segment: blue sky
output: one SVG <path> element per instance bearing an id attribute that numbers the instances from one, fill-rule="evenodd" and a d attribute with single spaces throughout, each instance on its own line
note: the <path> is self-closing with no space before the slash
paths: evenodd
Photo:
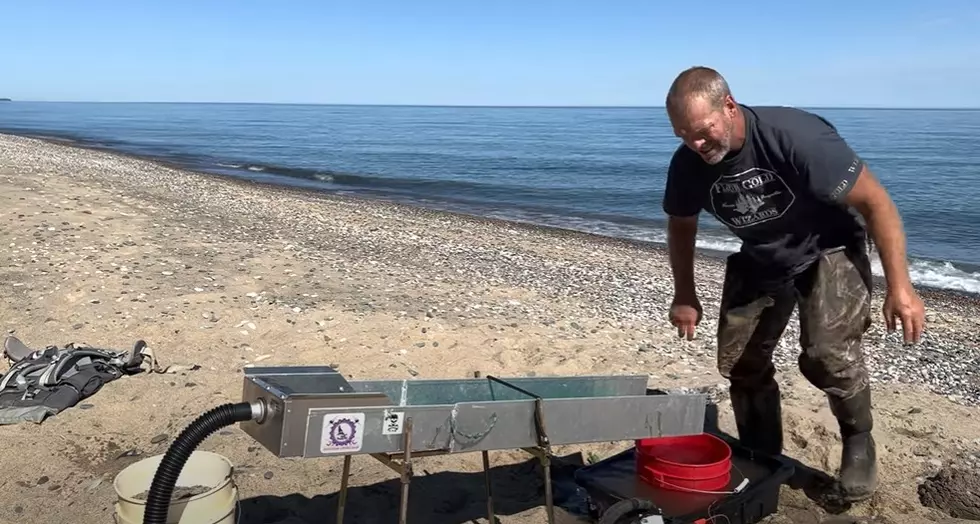
<path id="1" fill-rule="evenodd" d="M 565 1 L 458 0 L 262 1 L 236 0 L 79 1 L 11 0 L 3 3 L 0 19 L 0 97 L 35 100 L 178 101 L 486 105 L 662 105 L 665 91 L 675 74 L 692 64 L 716 67 L 727 77 L 738 100 L 748 103 L 817 106 L 980 107 L 980 2 L 964 0 L 834 0 L 793 4 L 768 0 L 710 5 L 648 0 L 575 2 Z"/>

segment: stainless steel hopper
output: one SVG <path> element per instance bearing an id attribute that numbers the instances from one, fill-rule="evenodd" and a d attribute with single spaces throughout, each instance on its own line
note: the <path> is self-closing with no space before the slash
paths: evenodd
<path id="1" fill-rule="evenodd" d="M 705 395 L 647 395 L 647 375 L 540 377 L 348 381 L 331 367 L 258 367 L 246 369 L 242 400 L 264 404 L 264 417 L 242 424 L 242 430 L 279 457 L 345 457 L 337 522 L 342 523 L 352 454 L 368 454 L 395 470 L 402 477 L 401 524 L 405 523 L 413 457 L 482 451 L 485 474 L 489 477 L 489 450 L 522 448 L 540 459 L 544 468 L 546 506 L 550 523 L 554 518 L 550 473 L 551 446 L 702 433 L 706 399 Z M 493 521 L 492 496 L 487 482 L 488 517 Z"/>

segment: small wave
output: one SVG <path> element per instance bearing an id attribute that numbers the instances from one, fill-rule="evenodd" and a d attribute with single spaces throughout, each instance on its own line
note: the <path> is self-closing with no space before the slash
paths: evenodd
<path id="1" fill-rule="evenodd" d="M 519 220 L 614 237 L 624 238 L 662 244 L 666 244 L 666 233 L 661 230 L 569 217 L 556 217 L 530 216 L 518 213 L 496 213 L 496 218 Z M 980 294 L 980 272 L 970 272 L 960 268 L 947 261 L 936 261 L 911 258 L 909 265 L 910 277 L 914 283 L 928 287 Z M 741 243 L 738 239 L 713 231 L 700 231 L 695 246 L 700 250 L 732 254 L 740 249 Z M 876 253 L 871 254 L 873 274 L 879 277 L 885 276 Z"/>
<path id="2" fill-rule="evenodd" d="M 707 250 L 723 252 L 735 252 L 739 250 L 742 244 L 739 241 L 718 237 L 707 237 L 703 238 L 699 238 L 696 243 L 696 247 L 703 250 Z M 663 242 L 666 243 L 666 239 L 665 236 Z"/>
<path id="3" fill-rule="evenodd" d="M 384 192 L 405 197 L 422 198 L 426 196 L 434 196 L 442 200 L 457 198 L 461 195 L 472 195 L 476 198 L 500 199 L 525 192 L 544 192 L 553 195 L 567 190 L 560 188 L 552 188 L 546 189 L 533 186 L 461 179 L 400 177 L 363 173 L 344 172 L 306 167 L 290 167 L 273 164 L 262 164 L 247 162 L 226 161 L 214 164 L 220 167 L 239 169 L 272 177 L 280 177 L 283 182 L 292 179 L 320 182 L 331 185 L 333 189 L 350 188 L 363 191 Z"/>
<path id="4" fill-rule="evenodd" d="M 71 138 L 63 137 L 59 136 L 38 134 L 39 135 L 29 135 L 35 138 L 67 144 L 75 144 L 79 142 Z"/>
<path id="5" fill-rule="evenodd" d="M 948 261 L 932 261 L 917 259 L 911 259 L 909 265 L 909 273 L 912 280 L 918 284 L 931 287 L 980 294 L 980 272 L 968 272 L 958 268 Z M 877 276 L 884 276 L 883 270 L 880 261 L 876 256 L 872 258 L 872 271 Z"/>
<path id="6" fill-rule="evenodd" d="M 909 262 L 909 275 L 913 282 L 923 286 L 980 294 L 980 272 L 969 272 L 957 267 L 952 263 L 947 261 L 935 261 L 911 258 Z M 734 252 L 740 249 L 740 242 L 721 237 L 707 237 L 697 241 L 698 249 L 726 252 Z M 875 276 L 883 277 L 884 273 L 879 259 L 876 254 L 872 254 L 872 271 Z"/>
<path id="7" fill-rule="evenodd" d="M 911 258 L 909 262 L 909 275 L 913 282 L 923 286 L 980 294 L 980 272 L 969 272 L 959 268 L 947 261 L 935 261 Z M 740 249 L 740 242 L 736 240 L 722 237 L 706 237 L 697 241 L 698 249 L 726 252 L 734 252 Z M 876 254 L 871 254 L 872 271 L 875 276 L 883 277 L 884 273 L 879 259 Z"/>

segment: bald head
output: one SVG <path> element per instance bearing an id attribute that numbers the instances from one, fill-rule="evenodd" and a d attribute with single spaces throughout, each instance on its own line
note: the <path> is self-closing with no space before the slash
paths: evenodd
<path id="1" fill-rule="evenodd" d="M 711 109 L 718 110 L 722 109 L 731 92 L 728 84 L 722 75 L 715 70 L 707 67 L 697 66 L 685 70 L 676 77 L 669 89 L 666 101 L 666 106 L 668 113 L 677 114 L 685 109 L 688 104 L 695 101 L 702 101 L 709 105 Z"/>
<path id="2" fill-rule="evenodd" d="M 707 164 L 717 164 L 731 151 L 740 148 L 744 140 L 744 123 L 739 107 L 732 97 L 727 81 L 716 71 L 707 67 L 693 67 L 684 71 L 675 79 L 670 88 L 666 100 L 666 107 L 669 119 L 676 135 L 683 140 L 688 147 L 699 154 Z"/>

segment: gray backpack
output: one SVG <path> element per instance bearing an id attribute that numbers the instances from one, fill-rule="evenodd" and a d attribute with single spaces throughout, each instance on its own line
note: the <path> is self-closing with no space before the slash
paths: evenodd
<path id="1" fill-rule="evenodd" d="M 40 422 L 73 406 L 98 392 L 105 384 L 125 375 L 139 373 L 145 357 L 151 358 L 151 366 L 156 364 L 144 341 L 140 340 L 135 343 L 133 350 L 120 352 L 71 344 L 61 347 L 51 346 L 38 350 L 32 349 L 11 335 L 4 342 L 3 354 L 11 364 L 10 369 L 0 377 L 0 426 L 25 422 Z"/>

